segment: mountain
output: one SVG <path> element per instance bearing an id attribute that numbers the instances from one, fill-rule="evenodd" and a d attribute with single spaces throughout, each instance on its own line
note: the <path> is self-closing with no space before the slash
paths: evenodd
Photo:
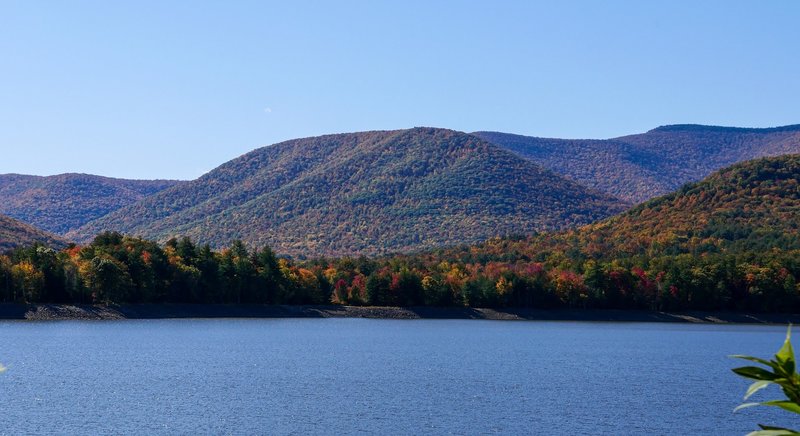
<path id="1" fill-rule="evenodd" d="M 125 180 L 82 174 L 64 174 L 45 177 L 14 174 L 2 174 L 0 178 L 0 213 L 4 214 L 57 234 L 63 234 L 80 226 L 120 208 L 136 202 L 148 196 L 179 183 L 175 181 L 165 180 Z"/>
<path id="2" fill-rule="evenodd" d="M 585 224 L 621 211 L 627 205 L 612 197 L 584 187 L 472 135 L 443 129 L 416 128 L 407 130 L 352 133 L 293 140 L 255 150 L 217 168 L 198 179 L 165 190 L 68 233 L 68 237 L 85 242 L 101 231 L 115 230 L 161 241 L 180 235 L 217 246 L 226 246 L 237 238 L 256 246 L 268 244 L 280 253 L 295 255 L 377 254 L 392 251 L 411 251 L 451 244 L 476 242 L 493 236 L 556 229 Z"/>
<path id="3" fill-rule="evenodd" d="M 27 224 L 6 216 L 0 215 L 0 253 L 16 247 L 29 245 L 38 242 L 50 247 L 57 248 L 61 248 L 67 245 L 66 241 L 59 237 L 43 231 Z"/>
<path id="4" fill-rule="evenodd" d="M 620 259 L 638 256 L 651 259 L 661 256 L 671 256 L 685 253 L 700 256 L 711 253 L 766 253 L 775 248 L 783 250 L 800 250 L 800 155 L 784 155 L 739 163 L 719 171 L 700 182 L 686 185 L 674 193 L 651 200 L 617 216 L 570 231 L 554 234 L 540 235 L 525 239 L 491 241 L 479 247 L 460 248 L 461 254 L 451 253 L 451 257 L 479 257 L 483 259 L 540 259 L 566 257 L 593 259 Z"/>
<path id="5" fill-rule="evenodd" d="M 240 243 L 214 254 L 185 239 L 162 248 L 152 242 L 109 232 L 95 239 L 91 244 L 52 259 L 32 250 L 0 263 L 0 275 L 12 276 L 15 266 L 27 261 L 29 270 L 69 271 L 70 281 L 59 280 L 65 301 L 159 302 L 196 303 L 321 304 L 435 306 L 632 309 L 671 312 L 691 311 L 798 312 L 800 303 L 800 155 L 789 155 L 739 163 L 668 195 L 647 202 L 617 216 L 576 229 L 534 235 L 526 238 L 495 238 L 476 244 L 399 255 L 356 259 L 345 257 L 279 262 L 272 250 L 250 251 Z M 374 150 L 414 157 L 409 140 L 416 139 L 425 151 L 445 149 L 455 154 L 451 163 L 441 161 L 449 156 L 437 150 L 434 174 L 451 174 L 464 156 L 478 155 L 477 162 L 464 164 L 494 169 L 508 161 L 520 165 L 514 176 L 499 180 L 498 186 L 526 178 L 524 168 L 537 166 L 456 131 L 416 131 L 376 132 L 299 140 L 257 151 L 228 164 L 231 171 L 215 174 L 215 180 L 243 178 L 235 169 L 275 168 L 281 162 L 297 162 L 300 149 L 310 158 L 311 143 L 321 147 L 351 139 L 356 148 L 366 147 L 365 140 Z M 359 157 L 371 157 L 372 166 L 390 179 L 402 171 L 385 165 L 380 156 L 361 150 Z M 25 282 L 16 281 L 4 296 L 23 295 Z M 350 196 L 349 185 L 339 183 L 325 193 L 335 197 L 337 188 Z M 97 264 L 114 274 L 96 274 Z M 276 183 L 292 190 L 293 180 Z M 473 190 L 480 182 L 455 187 Z M 29 292 L 46 302 L 48 294 Z M 337 168 L 318 168 L 327 176 Z M 495 171 L 490 175 L 497 178 L 509 172 Z M 304 181 L 303 188 L 319 187 Z M 661 320 L 676 318 L 659 313 Z M 281 160 L 285 152 L 294 159 Z M 448 204 L 459 203 L 451 195 Z"/>
<path id="6" fill-rule="evenodd" d="M 645 133 L 604 140 L 582 140 L 538 138 L 495 132 L 478 132 L 473 134 L 518 154 L 570 179 L 630 202 L 637 203 L 675 190 L 685 183 L 697 181 L 717 170 L 735 163 L 756 158 L 800 152 L 800 125 L 761 129 L 721 127 L 696 125 L 673 125 L 660 127 Z"/>
<path id="7" fill-rule="evenodd" d="M 686 185 L 674 193 L 649 201 L 619 216 L 587 227 L 581 231 L 597 240 L 609 241 L 605 250 L 608 255 L 674 252 L 692 253 L 731 250 L 767 250 L 773 247 L 784 249 L 800 249 L 800 155 L 785 155 L 740 163 L 715 173 L 701 182 Z"/>

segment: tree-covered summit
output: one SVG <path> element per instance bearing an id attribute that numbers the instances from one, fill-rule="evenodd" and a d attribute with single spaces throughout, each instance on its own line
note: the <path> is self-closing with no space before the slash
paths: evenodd
<path id="1" fill-rule="evenodd" d="M 621 215 L 575 230 L 524 237 L 492 239 L 483 243 L 414 254 L 379 257 L 320 257 L 300 261 L 282 258 L 268 247 L 254 249 L 239 241 L 219 250 L 184 239 L 171 239 L 164 244 L 112 232 L 101 233 L 89 244 L 57 252 L 42 246 L 22 248 L 0 258 L 0 300 L 36 302 L 172 302 L 297 304 L 324 303 L 363 305 L 578 308 L 674 310 L 793 311 L 800 309 L 800 244 L 797 231 L 800 213 L 800 155 L 792 155 L 743 163 L 721 171 L 699 183 L 688 185 L 674 194 L 653 200 Z"/>
<path id="2" fill-rule="evenodd" d="M 181 182 L 170 180 L 130 180 L 72 173 L 44 177 L 18 174 L 0 174 L 0 213 L 10 216 L 47 231 L 62 235 L 84 224 Z"/>
<path id="3" fill-rule="evenodd" d="M 532 137 L 495 132 L 479 132 L 475 134 L 570 179 L 633 203 L 638 203 L 674 191 L 684 184 L 701 180 L 715 171 L 736 163 L 757 158 L 800 152 L 800 124 L 770 128 L 749 128 L 691 125 L 662 126 L 643 133 L 608 139 L 557 139 Z"/>
<path id="4" fill-rule="evenodd" d="M 612 197 L 584 187 L 472 135 L 445 129 L 416 128 L 404 130 L 351 133 L 293 140 L 255 150 L 217 168 L 198 179 L 154 195 L 90 223 L 68 235 L 84 243 L 103 230 L 115 230 L 161 241 L 180 235 L 220 248 L 239 238 L 250 246 L 272 246 L 276 251 L 297 256 L 365 254 L 423 250 L 453 244 L 477 242 L 493 236 L 557 229 L 584 224 L 621 212 L 626 205 Z"/>
<path id="5" fill-rule="evenodd" d="M 800 155 L 786 155 L 749 161 L 720 170 L 702 181 L 685 185 L 676 192 L 651 200 L 618 215 L 577 229 L 559 233 L 549 233 L 521 239 L 499 239 L 470 249 L 471 252 L 495 253 L 502 257 L 524 256 L 530 258 L 554 257 L 567 253 L 574 258 L 602 260 L 606 259 L 683 254 L 701 254 L 766 250 L 777 248 L 791 250 L 800 249 Z"/>

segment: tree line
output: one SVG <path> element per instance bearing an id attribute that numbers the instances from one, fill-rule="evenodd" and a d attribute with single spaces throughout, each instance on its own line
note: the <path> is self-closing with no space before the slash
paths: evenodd
<path id="1" fill-rule="evenodd" d="M 508 257 L 504 260 L 472 252 L 446 251 L 416 255 L 398 255 L 379 258 L 351 257 L 295 261 L 277 256 L 269 247 L 250 249 L 238 240 L 222 251 L 196 244 L 187 238 L 170 240 L 163 246 L 147 240 L 109 232 L 98 235 L 87 247 L 71 246 L 60 252 L 38 244 L 0 255 L 0 301 L 20 303 L 76 303 L 101 304 L 151 303 L 260 304 L 335 304 L 389 306 L 457 306 L 511 308 L 586 308 L 674 310 L 794 311 L 799 308 L 800 250 L 769 250 L 625 257 L 609 259 L 592 259 L 566 252 L 536 260 L 527 256 Z"/>

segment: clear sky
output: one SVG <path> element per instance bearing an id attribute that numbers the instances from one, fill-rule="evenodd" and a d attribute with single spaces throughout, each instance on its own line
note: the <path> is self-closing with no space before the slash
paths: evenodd
<path id="1" fill-rule="evenodd" d="M 0 172 L 46 175 L 79 172 L 130 178 L 194 178 L 230 159 L 258 147 L 288 139 L 330 133 L 429 126 L 445 127 L 463 131 L 494 130 L 536 136 L 580 138 L 605 138 L 645 131 L 662 124 L 687 123 L 761 127 L 800 123 L 800 1 L 547 1 L 298 1 L 78 1 L 0 0 Z"/>

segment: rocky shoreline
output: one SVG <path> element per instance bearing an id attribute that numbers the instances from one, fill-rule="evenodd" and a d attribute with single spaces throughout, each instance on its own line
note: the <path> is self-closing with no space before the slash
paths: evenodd
<path id="1" fill-rule="evenodd" d="M 716 323 L 775 324 L 800 323 L 800 314 L 752 314 L 728 312 L 694 312 L 676 313 L 648 311 L 602 310 L 565 310 L 460 308 L 410 307 L 306 306 L 163 304 L 121 305 L 66 305 L 48 304 L 34 305 L 12 304 L 0 304 L 0 319 L 41 321 L 52 320 L 100 320 L 198 318 L 365 318 L 388 319 L 472 319 L 497 320 L 582 321 L 637 322 Z"/>

